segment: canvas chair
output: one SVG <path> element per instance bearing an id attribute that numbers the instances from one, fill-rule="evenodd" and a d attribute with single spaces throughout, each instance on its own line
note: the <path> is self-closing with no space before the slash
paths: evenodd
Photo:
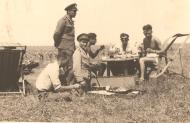
<path id="1" fill-rule="evenodd" d="M 25 54 L 26 50 L 26 46 L 21 46 L 20 44 L 16 43 L 0 43 L 0 94 L 25 94 L 25 86 L 23 70 L 22 68 L 23 56 Z"/>
<path id="2" fill-rule="evenodd" d="M 183 34 L 177 33 L 179 34 L 175 34 L 175 35 L 167 39 L 164 43 L 162 47 L 163 48 L 160 54 L 159 55 L 159 63 L 160 64 L 156 65 L 153 63 L 149 63 L 144 66 L 146 66 L 145 70 L 149 67 L 151 70 L 147 73 L 146 77 L 150 75 L 149 74 L 153 71 L 157 71 L 157 74 L 153 76 L 153 78 L 157 78 L 166 72 L 166 71 L 169 72 L 168 69 L 169 66 L 174 59 L 177 55 L 177 54 L 181 48 L 182 48 L 189 38 L 189 34 Z M 180 49 L 177 49 L 173 56 L 174 57 L 169 59 L 167 56 L 168 51 L 171 47 L 174 42 L 175 42 L 177 38 L 181 37 L 184 36 L 188 36 L 184 42 L 180 44 L 182 45 L 178 48 Z M 161 64 L 163 63 L 162 61 L 164 57 L 165 62 L 165 66 L 162 68 L 161 69 Z M 170 38 L 172 38 L 172 40 L 168 45 L 168 42 Z"/>

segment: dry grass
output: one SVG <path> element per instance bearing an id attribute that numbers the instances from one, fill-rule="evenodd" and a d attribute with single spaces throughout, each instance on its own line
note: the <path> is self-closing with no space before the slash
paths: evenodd
<path id="1" fill-rule="evenodd" d="M 81 96 L 77 96 L 68 92 L 62 93 L 48 93 L 48 97 L 43 100 L 39 101 L 36 93 L 31 94 L 25 97 L 19 96 L 0 96 L 0 121 L 52 121 L 75 122 L 93 122 L 116 123 L 114 122 L 123 123 L 134 123 L 138 122 L 147 123 L 159 123 L 190 122 L 190 84 L 189 80 L 175 75 L 171 75 L 169 76 L 163 76 L 156 80 L 145 81 L 135 88 L 142 90 L 145 90 L 145 93 L 134 96 L 135 95 L 117 95 L 107 96 L 90 94 Z M 30 83 L 34 83 L 37 75 L 40 72 L 41 68 L 37 68 L 32 75 L 26 77 Z M 188 57 L 184 57 L 184 63 L 187 67 L 185 67 L 186 72 L 188 71 L 187 66 L 190 68 L 188 62 L 189 61 Z M 179 63 L 177 60 L 173 66 L 179 67 Z M 70 97 L 72 101 L 66 101 L 65 98 Z"/>

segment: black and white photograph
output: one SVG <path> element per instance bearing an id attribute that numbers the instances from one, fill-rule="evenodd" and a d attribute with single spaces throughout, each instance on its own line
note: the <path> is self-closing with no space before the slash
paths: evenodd
<path id="1" fill-rule="evenodd" d="M 0 122 L 52 122 L 75 123 L 190 123 L 190 118 L 190 29 L 190 0 L 0 0 Z"/>

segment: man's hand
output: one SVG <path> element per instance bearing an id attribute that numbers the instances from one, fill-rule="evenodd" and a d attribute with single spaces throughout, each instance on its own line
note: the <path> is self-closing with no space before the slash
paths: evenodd
<path id="1" fill-rule="evenodd" d="M 93 72 L 91 72 L 91 77 L 96 77 L 96 74 Z"/>
<path id="2" fill-rule="evenodd" d="M 148 49 L 146 50 L 149 54 L 150 53 L 163 54 L 165 53 L 161 50 L 154 50 L 150 48 L 146 48 Z"/>
<path id="3" fill-rule="evenodd" d="M 148 53 L 155 53 L 155 50 L 150 49 L 152 48 L 147 48 L 146 51 Z"/>
<path id="4" fill-rule="evenodd" d="M 65 75 L 66 71 L 62 68 L 64 67 L 60 67 L 59 70 L 59 75 Z"/>
<path id="5" fill-rule="evenodd" d="M 83 64 L 85 65 L 83 66 L 89 70 L 91 70 L 91 69 L 93 66 L 93 64 L 91 63 L 87 64 Z"/>
<path id="6" fill-rule="evenodd" d="M 100 50 L 102 50 L 106 47 L 103 45 L 101 45 L 99 49 Z"/>
<path id="7" fill-rule="evenodd" d="M 127 52 L 125 53 L 132 54 L 132 50 L 127 50 L 129 51 L 125 51 Z"/>
<path id="8" fill-rule="evenodd" d="M 77 89 L 81 87 L 81 85 L 79 84 L 74 84 L 73 87 L 73 89 Z"/>
<path id="9" fill-rule="evenodd" d="M 162 51 L 164 50 L 162 50 L 156 51 L 157 54 L 165 56 L 163 55 L 166 55 L 166 52 Z"/>

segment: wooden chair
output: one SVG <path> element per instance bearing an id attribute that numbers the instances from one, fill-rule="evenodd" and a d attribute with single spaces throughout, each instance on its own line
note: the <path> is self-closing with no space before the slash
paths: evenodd
<path id="1" fill-rule="evenodd" d="M 23 56 L 25 54 L 26 50 L 26 46 L 21 46 L 20 44 L 16 43 L 0 43 L 0 94 L 25 94 L 25 84 L 23 70 L 22 68 Z"/>

